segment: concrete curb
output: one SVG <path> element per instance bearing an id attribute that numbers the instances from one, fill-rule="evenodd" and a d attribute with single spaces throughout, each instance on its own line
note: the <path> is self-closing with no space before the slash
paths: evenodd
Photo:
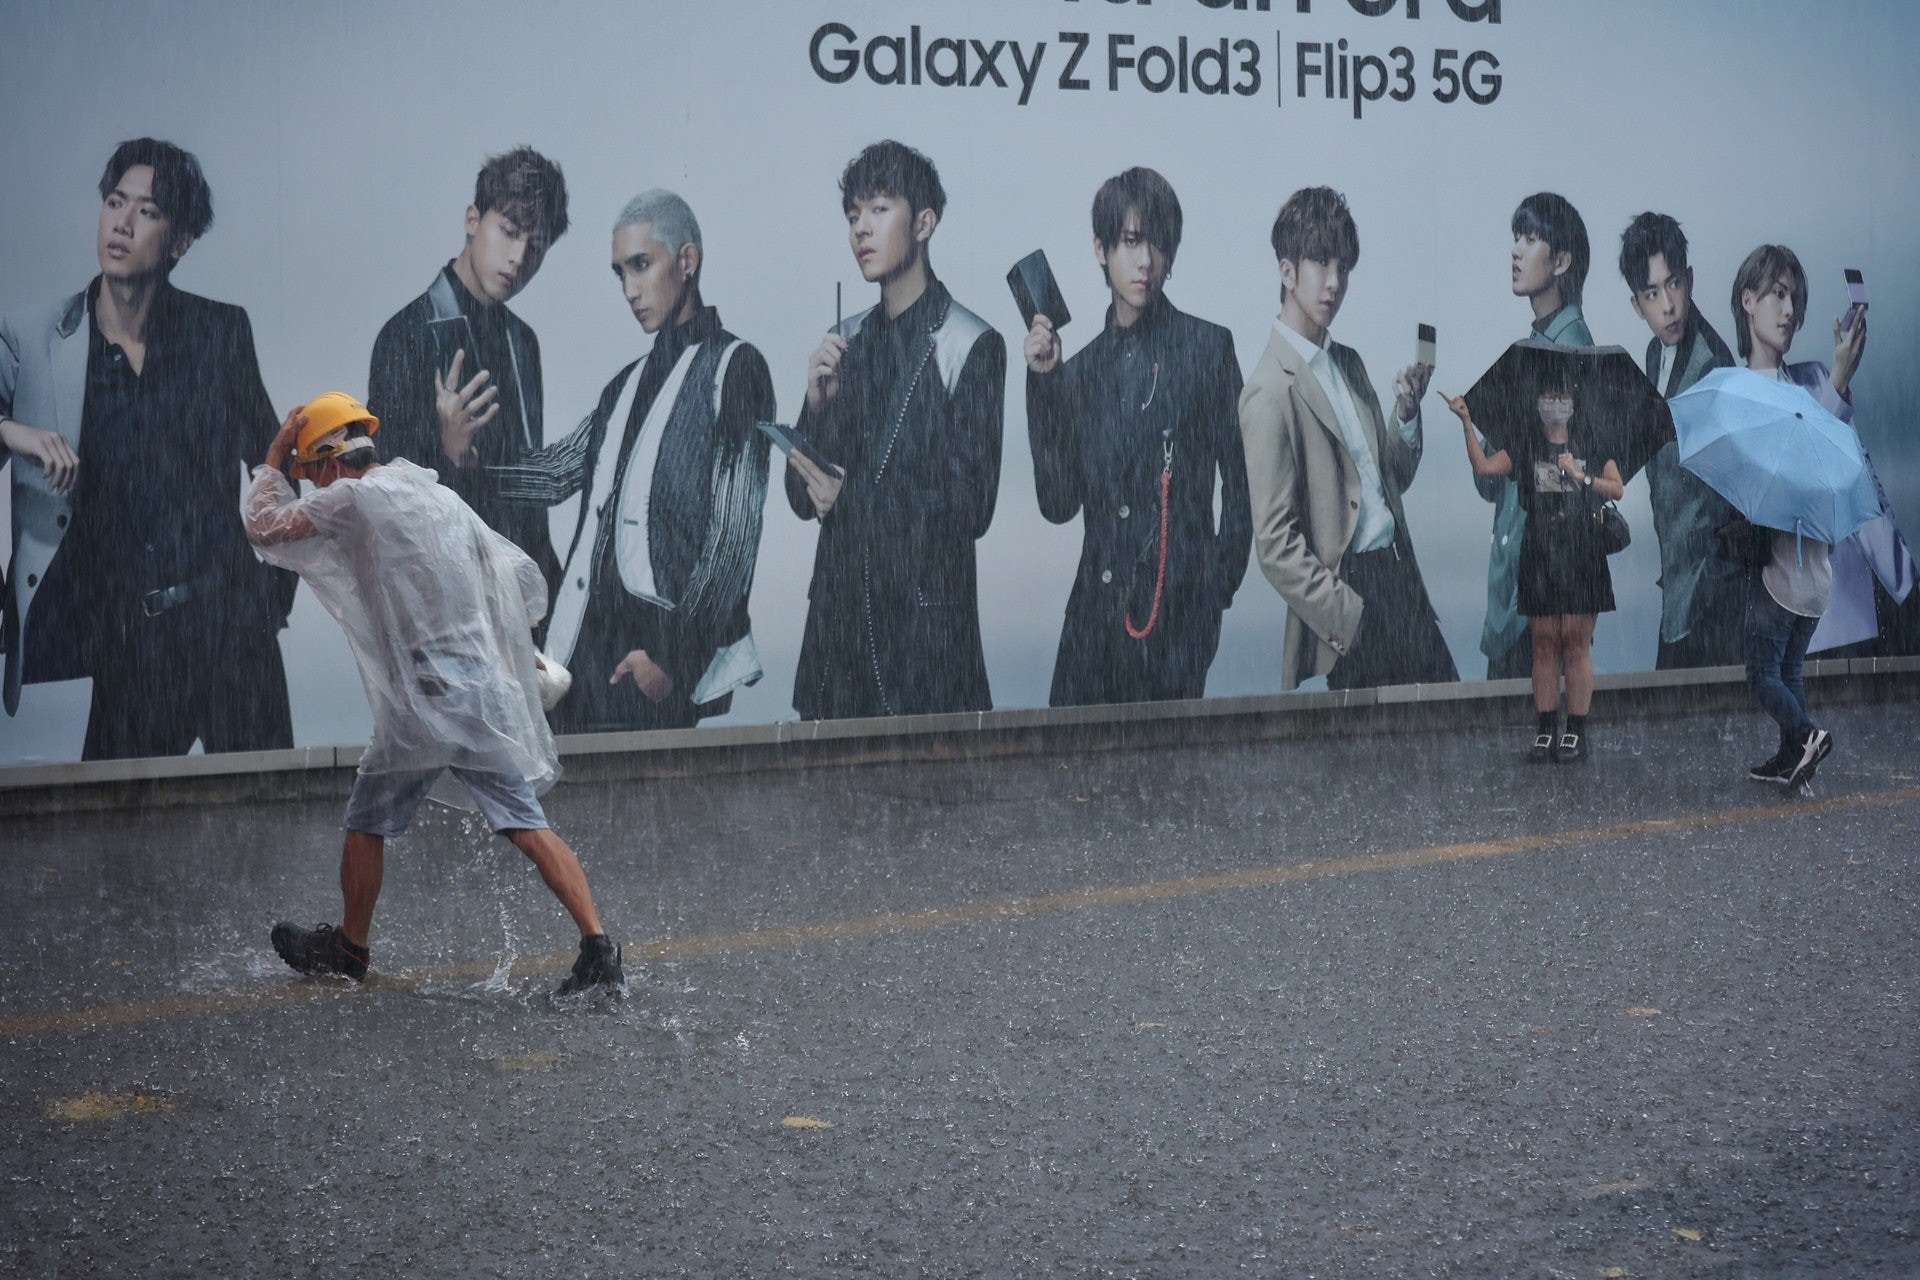
<path id="1" fill-rule="evenodd" d="M 566 774 L 562 784 L 898 762 L 955 760 L 1388 733 L 1431 732 L 1532 723 L 1528 681 L 1515 679 L 1113 706 L 1018 709 L 922 717 L 728 726 L 688 730 L 569 736 L 558 739 Z M 363 748 L 357 746 L 0 768 L 0 817 L 157 806 L 345 797 Z M 1711 712 L 1758 715 L 1740 667 L 1602 675 L 1596 682 L 1596 720 L 1662 718 Z M 1817 660 L 1805 666 L 1810 695 L 1823 707 L 1920 698 L 1920 657 Z"/>

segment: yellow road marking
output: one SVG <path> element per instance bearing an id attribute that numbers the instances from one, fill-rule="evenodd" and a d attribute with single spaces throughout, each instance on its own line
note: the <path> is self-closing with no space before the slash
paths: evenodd
<path id="1" fill-rule="evenodd" d="M 1892 807 L 1920 800 L 1919 786 L 1850 796 L 1624 822 L 1616 824 L 1263 867 L 1134 884 L 1101 887 L 824 922 L 646 942 L 625 947 L 625 957 L 645 963 L 797 947 L 962 925 L 1011 921 L 1034 916 L 1132 905 L 1362 874 L 1517 855 L 1638 838 Z M 249 991 L 167 997 L 151 1001 L 0 1017 L 0 1039 L 81 1032 L 191 1016 L 207 1016 L 352 996 L 346 984 L 312 982 Z M 438 984 L 486 979 L 499 970 L 496 961 L 434 967 L 403 976 L 373 975 L 363 986 L 370 991 L 413 991 Z M 564 971 L 574 959 L 570 954 L 517 959 L 512 968 L 516 977 Z"/>
<path id="2" fill-rule="evenodd" d="M 116 1119 L 129 1115 L 161 1114 L 173 1110 L 173 1103 L 165 1097 L 142 1092 L 124 1093 L 91 1092 L 77 1097 L 48 1103 L 44 1111 L 44 1117 L 51 1120 L 100 1121 Z"/>
<path id="3" fill-rule="evenodd" d="M 563 1060 L 561 1056 L 555 1053 L 539 1051 L 528 1051 L 496 1057 L 488 1060 L 497 1070 L 506 1073 L 534 1073 L 551 1071 L 557 1068 Z"/>

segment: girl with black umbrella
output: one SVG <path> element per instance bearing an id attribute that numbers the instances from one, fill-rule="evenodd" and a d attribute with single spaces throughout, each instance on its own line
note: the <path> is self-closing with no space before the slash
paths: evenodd
<path id="1" fill-rule="evenodd" d="M 1533 645 L 1532 686 L 1539 726 L 1528 758 L 1534 763 L 1584 760 L 1588 753 L 1585 728 L 1594 686 L 1591 643 L 1598 614 L 1615 608 L 1602 528 L 1595 516 L 1602 501 L 1616 501 L 1624 495 L 1624 482 L 1617 460 L 1605 456 L 1575 422 L 1572 380 L 1547 367 L 1532 382 L 1532 403 L 1538 418 L 1538 431 L 1516 433 L 1507 448 L 1486 452 L 1464 397 L 1448 397 L 1449 406 L 1463 422 L 1466 451 L 1476 477 L 1515 477 L 1527 516 L 1518 564 L 1519 612 L 1528 617 Z M 1555 733 L 1562 675 L 1565 680 L 1567 718 L 1563 729 Z"/>

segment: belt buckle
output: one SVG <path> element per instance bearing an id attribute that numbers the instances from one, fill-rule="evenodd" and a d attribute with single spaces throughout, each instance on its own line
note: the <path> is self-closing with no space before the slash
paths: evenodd
<path id="1" fill-rule="evenodd" d="M 169 597 L 171 589 L 157 589 L 143 594 L 140 598 L 141 609 L 146 617 L 154 618 L 159 616 L 172 606 L 173 602 Z"/>

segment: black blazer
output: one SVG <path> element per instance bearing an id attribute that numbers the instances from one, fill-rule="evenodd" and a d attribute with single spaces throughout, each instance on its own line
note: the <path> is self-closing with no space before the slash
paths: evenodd
<path id="1" fill-rule="evenodd" d="M 1243 381 L 1229 330 L 1181 312 L 1161 296 L 1138 320 L 1134 336 L 1110 326 L 1054 373 L 1028 375 L 1028 418 L 1038 500 L 1043 516 L 1055 524 L 1082 516 L 1083 548 L 1064 619 L 1050 700 L 1057 706 L 1082 702 L 1076 672 L 1123 634 L 1129 616 L 1138 629 L 1150 617 L 1160 565 L 1160 488 L 1168 443 L 1172 446 L 1165 585 L 1159 619 L 1145 641 L 1147 663 L 1162 676 L 1136 696 L 1199 696 L 1218 642 L 1220 622 L 1247 569 L 1253 534 L 1247 475 L 1237 407 Z M 1095 409 L 1135 380 L 1119 368 L 1123 343 L 1138 342 L 1134 360 L 1145 362 L 1143 409 L 1123 412 Z M 1214 514 L 1216 476 L 1221 490 L 1221 514 L 1216 530 Z"/>
<path id="2" fill-rule="evenodd" d="M 519 463 L 544 444 L 543 389 L 539 344 L 532 328 L 502 305 L 502 318 L 521 356 L 515 413 L 525 406 L 524 439 L 501 427 L 505 411 L 474 437 L 480 460 L 476 468 L 458 468 L 443 452 L 434 404 L 437 357 L 428 321 L 434 316 L 433 289 L 448 289 L 446 269 L 432 287 L 390 318 L 376 337 L 370 361 L 367 406 L 381 422 L 376 440 L 383 459 L 403 458 L 433 470 L 491 527 L 519 546 L 540 568 L 552 593 L 560 573 L 545 510 L 502 501 L 486 468 Z M 470 352 L 462 375 L 469 378 L 477 372 L 475 356 Z M 502 385 L 502 370 L 494 369 L 493 385 Z"/>
<path id="3" fill-rule="evenodd" d="M 283 628 L 292 603 L 298 576 L 260 563 L 246 539 L 235 493 L 240 470 L 260 463 L 279 423 L 261 378 L 245 309 L 164 285 L 150 315 L 150 325 L 166 326 L 170 371 L 185 387 L 181 421 L 174 424 L 170 443 L 149 472 L 129 482 L 162 487 L 179 513 L 178 527 L 163 531 L 182 563 L 199 567 L 194 597 L 179 614 L 193 651 L 177 655 L 180 661 L 223 661 L 230 644 Z M 9 713 L 17 708 L 20 684 L 88 675 L 95 660 L 87 628 L 102 611 L 132 611 L 139 601 L 36 599 L 23 579 L 8 581 L 0 642 L 7 649 L 3 701 Z M 24 415 L 52 405 L 52 420 L 34 425 L 79 424 L 84 411 L 86 349 L 89 333 L 85 291 L 44 317 L 38 332 L 23 336 L 38 349 L 17 365 L 8 406 Z M 62 501 L 54 528 L 35 532 L 57 547 L 69 526 Z M 23 520 L 16 476 L 15 526 Z M 72 590 L 84 594 L 98 584 L 74 582 Z M 61 367 L 80 371 L 71 381 L 60 378 Z M 20 576 L 16 536 L 14 577 Z M 76 432 L 78 450 L 88 446 Z"/>
<path id="4" fill-rule="evenodd" d="M 1006 353 L 1003 339 L 979 318 L 958 305 L 937 280 L 895 323 L 911 326 L 904 368 L 891 384 L 881 385 L 875 371 L 879 341 L 864 312 L 842 326 L 851 331 L 838 396 L 818 415 L 803 410 L 798 428 L 849 473 L 842 494 L 822 525 L 809 592 L 810 606 L 796 677 L 794 707 L 806 719 L 989 710 L 991 699 L 980 632 L 975 544 L 991 524 L 999 481 Z M 805 519 L 814 514 L 804 483 L 789 469 L 786 481 L 790 504 Z"/>

